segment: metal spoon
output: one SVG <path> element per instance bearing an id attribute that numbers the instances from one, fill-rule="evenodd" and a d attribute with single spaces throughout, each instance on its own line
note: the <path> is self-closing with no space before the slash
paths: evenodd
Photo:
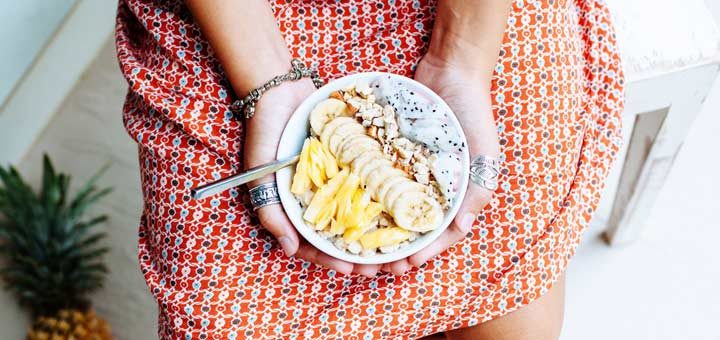
<path id="1" fill-rule="evenodd" d="M 281 169 L 299 161 L 299 155 L 297 155 L 283 160 L 278 160 L 248 169 L 248 170 L 242 173 L 223 178 L 211 183 L 207 184 L 191 189 L 191 197 L 195 199 L 201 199 L 240 185 L 276 172 Z"/>

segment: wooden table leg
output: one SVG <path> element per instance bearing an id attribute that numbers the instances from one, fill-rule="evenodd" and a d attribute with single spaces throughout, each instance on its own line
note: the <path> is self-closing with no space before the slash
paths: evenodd
<path id="1" fill-rule="evenodd" d="M 613 203 L 604 234 L 606 241 L 612 245 L 632 242 L 640 237 L 648 216 L 671 168 L 676 156 L 718 73 L 718 64 L 708 64 L 660 76 L 632 82 L 628 85 L 626 101 L 626 114 L 635 115 L 634 123 L 622 165 L 622 173 L 614 194 Z"/>

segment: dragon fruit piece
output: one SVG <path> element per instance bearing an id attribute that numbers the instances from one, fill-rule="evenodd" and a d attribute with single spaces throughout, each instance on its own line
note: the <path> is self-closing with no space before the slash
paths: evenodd
<path id="1" fill-rule="evenodd" d="M 429 119 L 417 119 L 413 120 L 400 118 L 399 121 L 400 132 L 413 141 L 423 144 L 431 151 L 435 152 L 444 151 L 448 152 L 453 151 L 461 151 L 460 138 L 457 130 L 452 126 L 442 120 L 433 118 Z"/>
<path id="2" fill-rule="evenodd" d="M 458 172 L 461 167 L 459 158 L 454 154 L 447 152 L 440 152 L 431 164 L 430 166 L 431 172 L 435 178 L 444 196 L 448 201 L 452 202 L 457 192 L 456 183 L 456 178 L 458 178 Z"/>
<path id="3" fill-rule="evenodd" d="M 370 83 L 370 86 L 376 99 L 377 103 L 384 106 L 389 104 L 391 105 L 399 103 L 399 97 L 400 99 L 399 91 L 402 87 L 394 82 L 393 81 L 391 76 L 387 75 L 378 78 Z"/>
<path id="4" fill-rule="evenodd" d="M 445 119 L 447 115 L 446 111 L 442 109 L 439 105 L 425 102 L 423 101 L 404 101 L 400 104 L 398 104 L 398 114 L 407 119 L 424 119 L 428 118 L 441 119 Z M 401 91 L 400 96 L 402 97 L 404 92 L 410 92 L 408 91 Z"/>

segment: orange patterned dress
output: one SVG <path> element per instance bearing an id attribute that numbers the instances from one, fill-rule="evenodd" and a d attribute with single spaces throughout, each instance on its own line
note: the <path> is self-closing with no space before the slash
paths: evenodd
<path id="1" fill-rule="evenodd" d="M 243 125 L 228 109 L 235 96 L 216 58 L 182 1 L 121 0 L 117 17 L 116 48 L 121 68 L 130 85 L 122 115 L 128 134 L 138 142 L 144 206 L 139 228 L 139 259 L 145 279 L 160 307 L 159 334 L 162 338 L 205 339 L 283 338 L 294 339 L 406 339 L 473 325 L 502 316 L 533 301 L 548 290 L 565 269 L 597 205 L 606 176 L 620 143 L 620 114 L 623 103 L 623 76 L 608 11 L 600 0 L 515 0 L 493 79 L 492 98 L 504 161 L 498 192 L 476 222 L 471 235 L 419 268 L 400 276 L 384 273 L 372 279 L 356 275 L 343 275 L 285 255 L 270 234 L 264 231 L 248 208 L 246 189 L 240 188 L 197 202 L 188 196 L 191 187 L 241 171 Z M 387 71 L 409 76 L 427 48 L 435 14 L 433 0 L 313 1 L 271 0 L 279 26 L 293 55 L 315 65 L 326 80 L 361 71 Z"/>

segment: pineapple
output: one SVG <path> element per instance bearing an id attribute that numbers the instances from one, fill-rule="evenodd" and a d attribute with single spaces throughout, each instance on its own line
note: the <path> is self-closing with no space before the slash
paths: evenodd
<path id="1" fill-rule="evenodd" d="M 27 340 L 62 339 L 69 339 L 81 340 L 88 339 L 97 340 L 112 339 L 110 325 L 106 321 L 99 317 L 91 310 L 83 311 L 62 309 L 55 316 L 51 317 L 39 316 L 35 321 L 27 336 Z"/>
<path id="2" fill-rule="evenodd" d="M 407 240 L 412 237 L 413 233 L 398 227 L 388 227 L 374 230 L 365 234 L 360 237 L 360 243 L 364 249 L 371 249 L 398 244 L 403 241 Z"/>
<path id="3" fill-rule="evenodd" d="M 28 339 L 111 339 L 108 323 L 95 316 L 91 309 L 87 295 L 102 286 L 107 269 L 101 258 L 109 249 L 100 244 L 107 234 L 95 231 L 94 227 L 108 219 L 105 215 L 88 218 L 82 218 L 89 207 L 110 192 L 110 188 L 98 189 L 95 183 L 103 171 L 98 172 L 71 199 L 68 191 L 70 180 L 68 175 L 56 172 L 46 154 L 43 160 L 43 179 L 39 194 L 35 194 L 14 167 L 0 168 L 0 216 L 0 254 L 5 256 L 4 267 L 0 269 L 0 274 L 10 292 L 17 296 L 19 303 L 29 309 L 36 320 L 28 335 Z"/>

